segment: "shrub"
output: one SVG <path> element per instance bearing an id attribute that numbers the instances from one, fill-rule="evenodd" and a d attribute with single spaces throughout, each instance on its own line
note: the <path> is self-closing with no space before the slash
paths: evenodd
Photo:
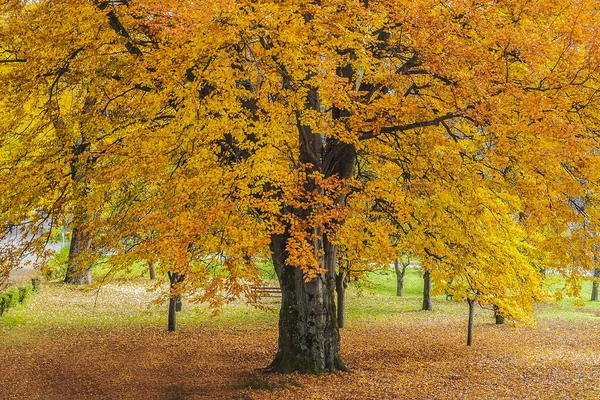
<path id="1" fill-rule="evenodd" d="M 65 277 L 67 269 L 67 264 L 70 246 L 65 246 L 60 251 L 50 258 L 48 262 L 42 269 L 42 273 L 46 276 L 47 280 L 63 279 Z"/>
<path id="2" fill-rule="evenodd" d="M 0 317 L 11 308 L 23 303 L 30 297 L 31 293 L 39 293 L 35 286 L 32 289 L 28 286 L 20 286 L 8 289 L 5 293 L 0 294 Z M 33 278 L 36 279 L 39 281 L 39 278 Z"/>
<path id="3" fill-rule="evenodd" d="M 14 289 L 10 289 L 0 296 L 1 311 L 0 315 L 1 315 L 9 309 L 9 308 L 14 307 L 18 304 L 19 300 L 19 296 L 18 291 Z"/>
<path id="4" fill-rule="evenodd" d="M 31 292 L 36 293 L 36 294 L 39 293 L 41 281 L 39 277 L 35 276 L 37 277 L 33 277 L 31 280 L 32 285 Z"/>
<path id="5" fill-rule="evenodd" d="M 7 296 L 9 308 L 14 308 L 19 302 L 19 296 L 18 289 L 14 288 L 9 289 L 5 294 L 6 298 Z"/>
<path id="6" fill-rule="evenodd" d="M 18 288 L 18 297 L 19 303 L 23 303 L 29 295 L 30 291 L 30 288 L 26 286 L 21 286 L 19 287 Z"/>

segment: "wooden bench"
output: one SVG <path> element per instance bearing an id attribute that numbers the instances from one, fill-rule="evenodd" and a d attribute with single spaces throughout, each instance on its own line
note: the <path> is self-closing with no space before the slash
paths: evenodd
<path id="1" fill-rule="evenodd" d="M 258 297 L 280 297 L 282 296 L 280 287 L 255 286 L 254 285 L 251 289 L 252 293 L 256 295 Z"/>

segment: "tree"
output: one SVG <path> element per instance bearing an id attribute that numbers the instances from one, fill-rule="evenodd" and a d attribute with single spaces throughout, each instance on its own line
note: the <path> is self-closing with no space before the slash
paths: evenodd
<path id="1" fill-rule="evenodd" d="M 184 281 L 185 276 L 175 272 L 173 273 L 169 273 L 169 291 L 170 289 L 169 297 L 168 320 L 168 331 L 176 331 L 176 313 L 179 311 L 178 306 L 181 300 L 180 295 L 178 292 L 178 285 Z"/>
<path id="2" fill-rule="evenodd" d="M 397 285 L 396 296 L 403 297 L 404 279 L 406 269 L 410 264 L 410 259 L 406 262 L 400 262 L 397 257 L 394 261 L 395 272 L 396 274 Z"/>
<path id="3" fill-rule="evenodd" d="M 506 322 L 504 316 L 503 317 L 498 308 L 499 307 L 494 307 L 494 313 L 495 323 L 498 325 L 504 324 Z"/>
<path id="4" fill-rule="evenodd" d="M 424 286 L 423 291 L 423 299 L 422 310 L 428 311 L 432 311 L 431 290 L 431 282 L 430 273 L 428 270 L 424 270 L 423 277 Z"/>
<path id="5" fill-rule="evenodd" d="M 152 280 L 156 279 L 155 262 L 152 262 L 152 261 L 148 263 L 149 277 Z"/>
<path id="6" fill-rule="evenodd" d="M 599 284 L 598 279 L 594 279 L 592 283 L 591 301 L 598 301 L 598 288 Z M 595 268 L 593 271 L 593 277 L 596 278 L 600 278 L 600 268 Z"/>
<path id="7" fill-rule="evenodd" d="M 559 265 L 566 258 L 588 259 L 582 235 L 567 258 L 535 236 L 543 228 L 555 239 L 578 217 L 564 200 L 585 190 L 595 200 L 596 164 L 598 54 L 595 36 L 598 14 L 593 0 L 531 3 L 315 1 L 311 2 L 237 1 L 72 1 L 65 2 L 3 3 L 0 41 L 5 59 L 0 65 L 2 126 L 12 144 L 1 156 L 3 178 L 14 185 L 13 170 L 28 183 L 21 190 L 32 201 L 28 207 L 17 205 L 13 195 L 2 195 L 2 221 L 36 203 L 47 204 L 54 215 L 67 215 L 76 204 L 87 212 L 86 231 L 93 233 L 94 251 L 105 250 L 116 264 L 158 255 L 161 268 L 186 277 L 179 290 L 202 289 L 201 297 L 217 306 L 228 300 L 224 293 L 240 295 L 259 274 L 246 260 L 270 250 L 282 291 L 278 349 L 271 370 L 319 373 L 346 369 L 340 354 L 340 336 L 335 300 L 338 250 L 341 245 L 357 253 L 367 242 L 374 259 L 391 254 L 390 231 L 428 267 L 436 290 L 448 290 L 459 300 L 477 293 L 477 301 L 497 305 L 507 316 L 525 320 L 539 294 L 539 271 L 534 262 L 546 258 Z M 86 180 L 89 195 L 63 200 L 64 193 L 74 193 L 63 172 L 73 157 L 71 148 L 84 131 L 95 166 Z M 46 161 L 38 174 L 39 158 L 26 144 L 39 142 Z M 69 129 L 57 130 L 50 117 L 59 112 Z M 89 97 L 95 99 L 93 111 L 83 112 Z"/>

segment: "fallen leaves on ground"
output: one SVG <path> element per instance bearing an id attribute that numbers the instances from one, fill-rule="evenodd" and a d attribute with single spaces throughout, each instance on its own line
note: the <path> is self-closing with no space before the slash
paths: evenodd
<path id="1" fill-rule="evenodd" d="M 463 316 L 434 313 L 406 312 L 391 318 L 349 321 L 349 327 L 342 331 L 342 354 L 352 372 L 320 376 L 267 374 L 259 370 L 270 362 L 276 350 L 277 331 L 274 323 L 209 324 L 203 327 L 186 325 L 181 331 L 173 333 L 164 332 L 161 326 L 98 327 L 84 330 L 66 327 L 30 330 L 28 339 L 0 343 L 0 399 L 343 399 L 600 399 L 600 319 L 589 318 L 585 320 L 543 319 L 536 328 L 515 328 L 493 325 L 491 320 L 482 318 L 476 326 L 475 346 L 465 347 L 464 320 Z"/>

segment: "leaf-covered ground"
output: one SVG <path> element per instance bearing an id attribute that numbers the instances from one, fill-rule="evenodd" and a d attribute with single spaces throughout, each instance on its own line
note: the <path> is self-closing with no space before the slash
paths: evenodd
<path id="1" fill-rule="evenodd" d="M 175 333 L 164 332 L 163 306 L 146 304 L 154 296 L 138 285 L 107 285 L 96 299 L 95 292 L 49 285 L 26 306 L 10 311 L 0 321 L 0 399 L 359 399 L 600 399 L 600 308 L 589 304 L 581 308 L 547 305 L 540 309 L 537 328 L 495 326 L 489 312 L 481 309 L 477 317 L 475 344 L 471 349 L 465 346 L 465 305 L 436 300 L 434 313 L 411 311 L 418 307 L 418 298 L 408 299 L 380 296 L 351 297 L 348 326 L 342 333 L 343 357 L 351 369 L 350 373 L 318 376 L 265 374 L 259 370 L 269 363 L 276 347 L 276 314 L 240 304 L 229 307 L 217 319 L 206 317 L 206 308 L 186 304 L 181 317 L 181 329 Z"/>

